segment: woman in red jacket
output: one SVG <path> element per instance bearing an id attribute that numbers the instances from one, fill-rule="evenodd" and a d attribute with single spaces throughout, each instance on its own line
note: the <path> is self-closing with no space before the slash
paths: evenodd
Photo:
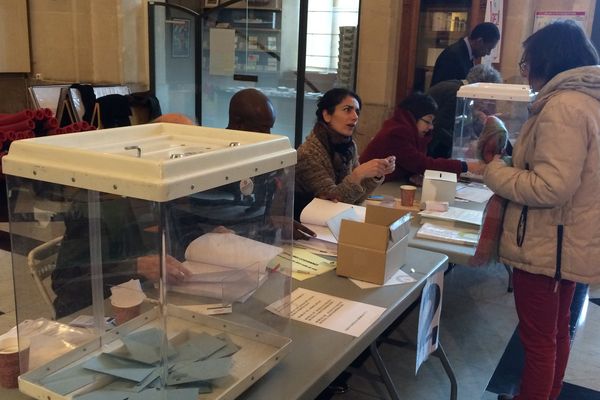
<path id="1" fill-rule="evenodd" d="M 386 120 L 380 130 L 371 141 L 360 157 L 360 164 L 376 158 L 384 158 L 390 155 L 396 156 L 396 168 L 393 172 L 385 176 L 386 181 L 395 180 L 408 181 L 410 177 L 422 175 L 426 169 L 452 172 L 458 174 L 469 171 L 480 174 L 482 168 L 480 163 L 440 158 L 434 158 L 427 156 L 427 148 L 432 137 L 431 132 L 433 128 L 435 114 L 437 110 L 437 105 L 432 97 L 421 93 L 413 93 L 401 102 L 390 119 Z"/>

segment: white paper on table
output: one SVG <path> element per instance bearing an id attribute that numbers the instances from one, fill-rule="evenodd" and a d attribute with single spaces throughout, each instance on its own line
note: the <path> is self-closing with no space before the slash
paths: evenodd
<path id="1" fill-rule="evenodd" d="M 383 285 L 375 284 L 376 283 L 367 282 L 349 278 L 355 285 L 362 289 L 367 289 L 401 284 L 415 282 L 416 280 L 408 274 L 400 269 L 396 273 L 389 278 Z"/>
<path id="2" fill-rule="evenodd" d="M 475 187 L 463 185 L 459 187 L 458 186 L 455 197 L 467 200 L 476 202 L 481 203 L 487 202 L 492 196 L 493 192 L 486 187 L 481 185 L 479 187 Z"/>
<path id="3" fill-rule="evenodd" d="M 338 297 L 332 296 L 302 288 L 297 288 L 288 296 L 269 305 L 266 309 L 281 317 L 288 317 L 288 312 L 291 319 L 327 329 L 357 337 L 366 331 L 384 312 L 385 308 L 349 300 Z"/>
<path id="4" fill-rule="evenodd" d="M 445 226 L 441 224 L 424 223 L 417 232 L 415 236 L 423 239 L 436 240 L 449 243 L 455 243 L 464 245 L 477 246 L 479 239 L 479 230 L 475 229 L 469 229 L 464 227 L 450 226 Z"/>
<path id="5" fill-rule="evenodd" d="M 364 221 L 366 213 L 366 207 L 340 202 L 335 202 L 323 199 L 315 198 L 303 209 L 300 218 L 300 222 L 316 225 L 326 226 L 328 220 L 334 216 L 351 208 L 353 208 L 361 221 Z"/>
<path id="6" fill-rule="evenodd" d="M 252 264 L 257 264 L 260 271 L 264 272 L 267 264 L 277 255 L 283 250 L 281 248 L 230 233 L 207 233 L 190 242 L 185 252 L 185 260 L 215 265 L 232 268 L 242 269 Z"/>
<path id="7" fill-rule="evenodd" d="M 233 268 L 193 261 L 184 261 L 181 266 L 187 270 L 188 274 L 183 280 L 185 282 L 221 282 L 242 270 L 246 270 L 248 271 L 252 270 L 252 265 L 246 268 Z M 258 266 L 255 269 L 257 276 L 259 272 Z"/>
<path id="8" fill-rule="evenodd" d="M 366 213 L 366 207 L 340 202 L 335 202 L 323 199 L 315 198 L 302 210 L 300 217 L 300 222 L 316 233 L 318 239 L 333 243 L 337 243 L 337 239 L 328 226 L 328 221 L 337 215 L 345 212 L 349 209 L 355 210 L 355 220 L 364 221 Z"/>
<path id="9" fill-rule="evenodd" d="M 304 223 L 305 226 L 310 229 L 316 234 L 315 238 L 323 241 L 331 243 L 336 244 L 338 243 L 337 239 L 333 233 L 328 226 L 315 225 Z"/>
<path id="10" fill-rule="evenodd" d="M 337 245 L 333 243 L 325 241 L 315 238 L 310 238 L 307 240 L 299 240 L 294 242 L 294 246 L 307 249 L 313 253 L 318 255 L 331 256 L 337 256 Z"/>
<path id="11" fill-rule="evenodd" d="M 212 298 L 227 304 L 234 302 L 243 303 L 254 294 L 254 292 L 268 279 L 268 274 L 261 274 L 256 278 L 248 276 L 247 279 L 239 279 L 235 280 L 231 279 L 220 282 L 187 282 L 169 285 L 168 290 L 172 292 L 187 294 Z"/>
<path id="12" fill-rule="evenodd" d="M 334 216 L 327 220 L 327 225 L 329 229 L 332 233 L 337 241 L 338 240 L 341 228 L 341 224 L 342 220 L 350 220 L 354 221 L 363 222 L 365 218 L 362 215 L 362 218 L 359 216 L 354 208 L 350 208 Z"/>
<path id="13" fill-rule="evenodd" d="M 423 211 L 419 212 L 419 215 L 428 218 L 450 221 L 454 221 L 466 223 L 479 226 L 481 225 L 483 217 L 483 211 L 479 210 L 471 210 L 455 207 L 449 207 L 448 211 L 444 212 L 432 211 Z"/>

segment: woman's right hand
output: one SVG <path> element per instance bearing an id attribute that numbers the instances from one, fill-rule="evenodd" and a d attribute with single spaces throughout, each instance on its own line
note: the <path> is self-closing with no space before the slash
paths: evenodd
<path id="1" fill-rule="evenodd" d="M 392 161 L 391 157 L 384 159 L 373 159 L 360 165 L 352 171 L 351 178 L 354 183 L 360 184 L 363 179 L 368 178 L 382 177 L 394 171 L 395 167 L 395 157 Z"/>

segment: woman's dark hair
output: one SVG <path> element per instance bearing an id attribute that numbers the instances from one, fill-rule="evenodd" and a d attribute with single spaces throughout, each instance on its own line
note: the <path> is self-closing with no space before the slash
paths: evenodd
<path id="1" fill-rule="evenodd" d="M 432 114 L 436 114 L 438 108 L 437 104 L 434 99 L 430 96 L 420 92 L 414 92 L 403 100 L 399 105 L 399 107 L 411 113 L 417 122 L 421 118 L 426 115 Z"/>
<path id="2" fill-rule="evenodd" d="M 362 102 L 359 96 L 354 92 L 344 88 L 335 88 L 326 92 L 319 100 L 317 104 L 316 116 L 318 121 L 324 122 L 323 115 L 322 115 L 324 110 L 327 110 L 328 114 L 333 114 L 336 106 L 342 102 L 347 96 L 350 96 L 357 100 L 359 105 L 359 109 L 362 108 Z"/>
<path id="3" fill-rule="evenodd" d="M 580 26 L 572 20 L 561 20 L 548 25 L 529 36 L 523 43 L 524 50 L 522 60 L 528 64 L 529 78 L 538 79 L 545 84 L 558 74 L 564 71 L 578 67 L 596 65 L 599 61 L 597 51 Z"/>

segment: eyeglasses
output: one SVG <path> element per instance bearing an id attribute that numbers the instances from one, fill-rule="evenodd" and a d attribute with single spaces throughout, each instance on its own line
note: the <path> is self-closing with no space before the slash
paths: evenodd
<path id="1" fill-rule="evenodd" d="M 429 120 L 422 118 L 418 119 L 425 123 L 429 126 L 434 126 L 434 122 L 433 120 Z"/>
<path id="2" fill-rule="evenodd" d="M 528 73 L 529 65 L 527 61 L 523 59 L 520 60 L 518 64 L 519 68 L 521 74 L 525 74 Z"/>

